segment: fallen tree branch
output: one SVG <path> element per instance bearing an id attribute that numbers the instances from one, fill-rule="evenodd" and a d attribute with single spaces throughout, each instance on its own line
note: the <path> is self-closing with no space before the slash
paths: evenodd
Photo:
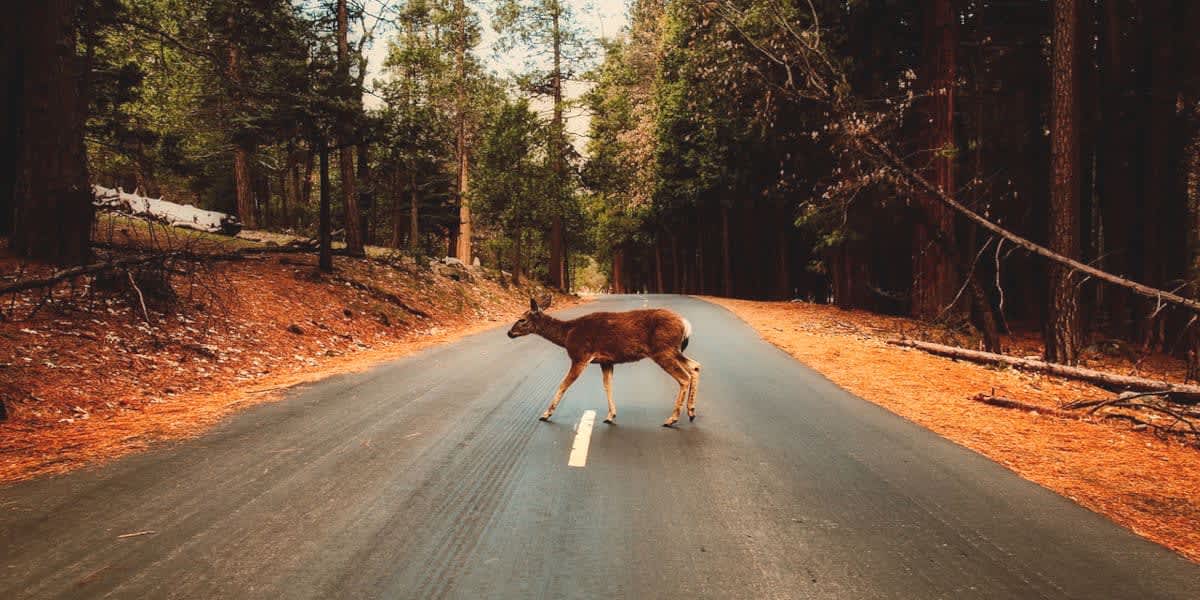
<path id="1" fill-rule="evenodd" d="M 921 350 L 932 354 L 984 364 L 1001 364 L 1029 371 L 1045 373 L 1076 380 L 1086 381 L 1109 389 L 1154 392 L 1171 396 L 1176 399 L 1192 402 L 1200 401 L 1200 386 L 1174 383 L 1142 378 L 1118 375 L 1090 369 L 1069 366 L 1032 359 L 1027 359 L 933 343 L 910 340 L 887 340 L 889 344 Z"/>
<path id="2" fill-rule="evenodd" d="M 1042 414 L 1046 414 L 1062 418 L 1077 420 L 1081 417 L 1077 414 L 1062 410 L 1030 404 L 1007 398 L 981 393 L 971 398 L 974 400 L 988 405 L 1019 410 L 1036 412 Z"/>
<path id="3" fill-rule="evenodd" d="M 1037 412 L 1065 419 L 1081 421 L 1093 418 L 1104 420 L 1120 420 L 1130 422 L 1135 429 L 1149 429 L 1158 436 L 1183 438 L 1192 444 L 1200 446 L 1200 413 L 1160 400 L 1156 402 L 1139 400 L 1143 398 L 1161 398 L 1162 394 L 1136 394 L 1101 400 L 1082 400 L 1067 404 L 1066 408 L 1092 408 L 1084 414 L 1038 406 L 1006 398 L 980 393 L 971 399 L 993 406 Z M 1101 407 L 1109 410 L 1118 409 L 1126 412 L 1097 412 Z M 1163 416 L 1171 419 L 1169 424 L 1161 424 Z"/>

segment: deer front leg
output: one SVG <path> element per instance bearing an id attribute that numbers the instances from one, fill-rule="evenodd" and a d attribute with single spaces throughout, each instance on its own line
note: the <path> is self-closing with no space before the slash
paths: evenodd
<path id="1" fill-rule="evenodd" d="M 602 364 L 603 383 L 608 403 L 608 414 L 604 422 L 610 424 L 614 422 L 616 415 L 616 408 L 612 396 L 612 377 L 614 368 L 612 364 Z"/>
<path id="2" fill-rule="evenodd" d="M 556 409 L 561 399 L 565 392 L 579 376 L 586 367 L 589 361 L 579 361 L 573 363 L 559 386 L 555 395 L 548 409 L 541 415 L 540 420 L 544 421 L 548 421 Z"/>

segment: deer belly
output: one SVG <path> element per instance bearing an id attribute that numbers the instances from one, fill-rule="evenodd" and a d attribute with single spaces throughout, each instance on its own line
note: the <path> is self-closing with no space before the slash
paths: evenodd
<path id="1" fill-rule="evenodd" d="M 592 362 L 602 364 L 615 364 L 635 362 L 645 358 L 645 354 L 635 353 L 607 352 L 601 352 L 595 354 Z"/>

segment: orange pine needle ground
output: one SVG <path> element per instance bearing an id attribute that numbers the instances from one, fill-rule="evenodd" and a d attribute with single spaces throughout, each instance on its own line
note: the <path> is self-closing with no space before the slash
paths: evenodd
<path id="1" fill-rule="evenodd" d="M 313 281 L 312 256 L 291 255 L 217 264 L 203 281 L 217 287 L 216 295 L 203 295 L 204 308 L 187 307 L 176 313 L 154 313 L 152 325 L 142 321 L 141 312 L 122 299 L 104 298 L 50 305 L 28 320 L 0 322 L 0 396 L 9 410 L 9 419 L 0 423 L 0 483 L 66 471 L 143 449 L 155 442 L 197 435 L 231 412 L 253 404 L 282 397 L 285 388 L 338 373 L 358 370 L 475 332 L 507 324 L 527 308 L 532 288 L 505 286 L 481 276 L 473 282 L 461 282 L 414 267 L 408 272 L 362 260 L 337 258 L 338 275 L 384 289 L 432 316 L 421 320 L 392 303 L 331 279 Z M 12 314 L 26 315 L 38 298 L 22 297 Z M 577 299 L 561 297 L 556 304 L 567 306 Z"/>
<path id="2" fill-rule="evenodd" d="M 916 350 L 888 346 L 884 341 L 905 334 L 911 336 L 929 328 L 911 320 L 809 303 L 763 302 L 705 298 L 734 312 L 771 342 L 851 392 L 1008 467 L 1025 478 L 1061 494 L 1135 532 L 1200 563 L 1200 450 L 1130 429 L 1128 425 L 1077 421 L 981 404 L 971 398 L 982 391 L 1051 409 L 1076 399 L 1112 397 L 1113 393 L 1084 383 L 936 357 Z M 1144 362 L 1138 375 L 1181 380 L 1183 365 L 1167 356 L 1156 356 Z M 1089 354 L 1087 366 L 1127 374 L 1133 372 L 1131 361 L 1096 354 Z M 1030 337 L 1007 341 L 1014 355 L 1025 356 L 1041 351 Z"/>

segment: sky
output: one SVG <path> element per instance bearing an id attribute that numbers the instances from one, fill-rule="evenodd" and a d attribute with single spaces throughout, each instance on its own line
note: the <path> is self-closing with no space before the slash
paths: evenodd
<path id="1" fill-rule="evenodd" d="M 614 37 L 627 25 L 627 11 L 626 0 L 566 0 L 574 9 L 580 26 L 589 38 Z M 480 16 L 482 24 L 482 41 L 475 54 L 497 74 L 504 76 L 524 71 L 526 55 L 518 50 L 501 54 L 494 49 L 499 37 L 490 24 L 489 13 L 494 2 L 481 1 L 470 2 Z M 380 28 L 368 54 L 368 74 L 366 78 L 368 86 L 373 79 L 379 77 L 387 51 L 387 41 L 395 32 Z M 567 112 L 567 129 L 578 149 L 582 152 L 589 119 L 583 111 L 577 108 Z M 572 101 L 587 91 L 588 85 L 581 82 L 568 82 L 564 89 L 565 96 Z M 398 6 L 403 0 L 367 0 L 368 12 L 379 15 L 380 8 Z M 376 97 L 366 93 L 363 103 L 369 108 L 378 107 L 382 102 Z M 548 116 L 550 111 L 549 101 L 534 101 L 533 107 Z"/>

